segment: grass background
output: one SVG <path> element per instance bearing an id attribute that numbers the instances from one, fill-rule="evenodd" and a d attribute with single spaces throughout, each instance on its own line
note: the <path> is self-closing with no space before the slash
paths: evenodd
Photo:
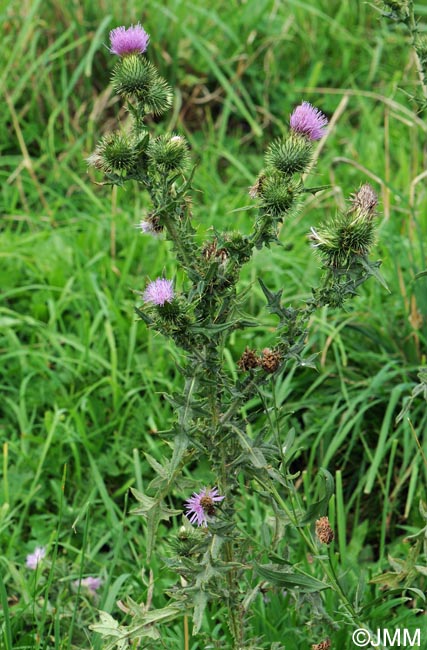
<path id="1" fill-rule="evenodd" d="M 286 131 L 290 111 L 303 99 L 313 102 L 332 119 L 311 184 L 330 184 L 330 189 L 308 199 L 297 219 L 283 226 L 280 239 L 293 248 L 257 252 L 241 283 L 254 285 L 248 307 L 263 323 L 244 337 L 231 337 L 226 359 L 231 369 L 248 342 L 260 346 L 268 343 L 270 325 L 257 277 L 273 290 L 282 288 L 290 304 L 300 304 L 319 280 L 319 260 L 309 252 L 306 232 L 341 207 L 362 182 L 371 181 L 381 198 L 377 253 L 390 294 L 370 279 L 345 312 L 325 309 L 313 319 L 307 348 L 318 353 L 317 370 L 290 371 L 278 384 L 276 399 L 285 412 L 283 428 L 296 427 L 295 470 L 301 470 L 300 489 L 309 501 L 316 498 L 315 473 L 323 465 L 336 477 L 336 498 L 331 507 L 338 533 L 336 544 L 349 590 L 355 590 L 363 574 L 366 585 L 362 599 L 375 624 L 375 612 L 396 597 L 387 615 L 420 628 L 426 617 L 415 617 L 414 608 L 422 606 L 426 567 L 423 544 L 403 540 L 427 524 L 417 505 L 425 497 L 427 438 L 425 401 L 414 399 L 409 418 L 394 422 L 417 381 L 417 369 L 425 360 L 427 325 L 427 277 L 414 278 L 426 268 L 426 122 L 411 99 L 418 90 L 414 62 L 403 27 L 385 22 L 372 5 L 358 0 L 220 1 L 113 2 L 13 0 L 2 5 L 0 148 L 1 201 L 0 328 L 2 360 L 0 368 L 3 452 L 0 521 L 1 564 L 3 579 L 1 620 L 4 648 L 102 648 L 100 640 L 87 629 L 101 607 L 119 617 L 116 601 L 129 595 L 138 601 L 146 599 L 149 569 L 155 574 L 155 606 L 167 601 L 163 592 L 171 580 L 160 559 L 167 551 L 167 533 L 150 568 L 144 565 L 144 526 L 129 513 L 128 487 L 145 488 L 153 476 L 143 453 L 159 458 L 168 451 L 157 432 L 169 427 L 172 414 L 161 393 L 179 390 L 178 352 L 134 319 L 135 289 L 143 289 L 147 277 L 176 272 L 168 243 L 147 238 L 133 230 L 148 205 L 135 186 L 121 189 L 99 186 L 84 162 L 101 135 L 127 119 L 108 83 L 113 61 L 107 49 L 109 29 L 141 21 L 152 39 L 148 55 L 175 89 L 174 109 L 151 129 L 173 129 L 186 134 L 198 165 L 194 182 L 194 219 L 200 239 L 209 227 L 249 230 L 250 212 L 233 212 L 248 203 L 247 190 L 261 168 L 267 142 Z M 256 633 L 291 648 L 309 646 L 320 632 L 310 609 L 304 628 L 289 595 L 272 594 L 268 616 L 263 602 L 257 603 L 253 623 Z M 384 579 L 388 587 L 420 589 L 404 604 L 393 591 L 387 597 L 369 579 L 391 570 L 400 577 Z M 85 575 L 99 575 L 104 581 L 96 600 L 83 592 L 77 597 L 71 582 Z M 266 514 L 254 494 L 248 494 L 243 516 L 258 531 Z M 49 547 L 43 571 L 35 573 L 25 568 L 25 557 L 37 544 Z M 220 612 L 205 624 L 205 634 L 227 648 Z M 337 648 L 351 648 L 351 630 L 327 630 Z M 183 648 L 181 624 L 169 628 L 164 648 Z M 427 7 L 415 2 L 417 14 L 427 23 Z M 324 605 L 332 619 L 335 605 L 332 600 Z M 187 495 L 175 495 L 177 508 Z M 403 564 L 392 564 L 389 553 Z"/>

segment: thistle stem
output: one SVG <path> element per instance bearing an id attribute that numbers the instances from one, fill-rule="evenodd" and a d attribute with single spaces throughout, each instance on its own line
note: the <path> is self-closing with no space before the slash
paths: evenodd
<path id="1" fill-rule="evenodd" d="M 427 76 L 426 71 L 423 66 L 419 57 L 417 49 L 417 43 L 418 29 L 415 17 L 414 10 L 413 2 L 410 2 L 408 9 L 408 21 L 407 25 L 411 35 L 411 42 L 414 52 L 417 71 L 419 77 L 421 89 L 424 96 L 427 100 Z"/>
<path id="2" fill-rule="evenodd" d="M 170 218 L 169 214 L 163 214 L 162 217 L 163 222 L 168 233 L 175 246 L 177 257 L 182 263 L 184 267 L 191 272 L 194 268 L 194 251 L 188 250 L 184 244 L 172 217 Z"/>

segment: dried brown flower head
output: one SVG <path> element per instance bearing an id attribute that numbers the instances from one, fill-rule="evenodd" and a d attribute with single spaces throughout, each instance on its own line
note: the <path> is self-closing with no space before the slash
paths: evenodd
<path id="1" fill-rule="evenodd" d="M 369 183 L 365 183 L 360 188 L 351 198 L 352 207 L 350 211 L 356 211 L 360 213 L 360 215 L 366 218 L 372 218 L 375 214 L 375 209 L 378 203 L 378 197 Z"/>
<path id="2" fill-rule="evenodd" d="M 329 544 L 333 541 L 334 537 L 334 532 L 330 525 L 329 519 L 326 515 L 317 520 L 315 528 L 317 537 L 321 543 Z"/>
<path id="3" fill-rule="evenodd" d="M 276 371 L 280 365 L 281 357 L 279 352 L 266 348 L 262 351 L 261 364 L 262 368 L 267 372 L 272 373 Z"/>
<path id="4" fill-rule="evenodd" d="M 247 347 L 246 348 L 240 359 L 237 364 L 242 371 L 246 371 L 258 367 L 260 364 L 260 359 L 253 350 Z"/>

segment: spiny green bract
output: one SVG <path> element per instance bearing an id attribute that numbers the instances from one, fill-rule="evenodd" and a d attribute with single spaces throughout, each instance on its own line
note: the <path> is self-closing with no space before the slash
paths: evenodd
<path id="1" fill-rule="evenodd" d="M 312 144 L 308 139 L 300 136 L 291 135 L 284 140 L 278 139 L 271 143 L 265 154 L 265 159 L 267 167 L 272 167 L 278 171 L 285 175 L 291 175 L 297 173 L 301 173 L 308 170 L 312 159 L 312 153 L 313 149 Z"/>
<path id="2" fill-rule="evenodd" d="M 383 6 L 386 8 L 391 10 L 395 16 L 397 18 L 404 21 L 409 17 L 409 11 L 408 0 L 383 0 Z"/>
<path id="3" fill-rule="evenodd" d="M 131 54 L 119 60 L 112 73 L 112 85 L 115 92 L 120 95 L 126 98 L 134 96 L 139 99 L 144 99 L 145 94 L 148 92 L 152 85 L 156 83 L 158 76 L 156 68 L 142 56 L 138 54 Z"/>
<path id="4" fill-rule="evenodd" d="M 324 259 L 326 265 L 337 268 L 344 268 L 348 267 L 354 257 L 368 255 L 375 241 L 375 228 L 372 219 L 361 218 L 359 213 L 349 212 L 345 214 L 341 214 L 318 230 L 312 230 L 311 240 L 313 241 L 313 246 L 317 249 Z"/>
<path id="5" fill-rule="evenodd" d="M 265 177 L 259 188 L 259 195 L 261 207 L 265 212 L 275 218 L 281 218 L 292 209 L 296 209 L 302 190 L 302 184 L 298 181 L 291 180 L 284 182 L 282 174 L 274 173 Z"/>
<path id="6" fill-rule="evenodd" d="M 139 153 L 134 148 L 133 144 L 126 134 L 113 133 L 105 136 L 98 145 L 96 153 L 99 159 L 98 166 L 108 173 L 128 171 L 134 167 Z"/>
<path id="7" fill-rule="evenodd" d="M 184 171 L 188 165 L 190 158 L 187 144 L 184 138 L 178 135 L 168 135 L 163 135 L 151 140 L 147 149 L 147 154 L 150 160 L 160 171 L 167 172 Z"/>
<path id="8" fill-rule="evenodd" d="M 172 89 L 166 81 L 161 76 L 157 75 L 142 98 L 147 113 L 152 113 L 156 115 L 160 115 L 169 110 L 172 105 L 173 99 L 173 93 Z"/>

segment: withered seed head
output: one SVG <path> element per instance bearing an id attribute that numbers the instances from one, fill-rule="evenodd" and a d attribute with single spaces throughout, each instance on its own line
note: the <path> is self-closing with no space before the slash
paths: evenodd
<path id="1" fill-rule="evenodd" d="M 281 358 L 279 352 L 266 348 L 262 351 L 261 364 L 262 368 L 267 372 L 271 373 L 275 372 L 278 368 L 280 364 Z"/>
<path id="2" fill-rule="evenodd" d="M 260 364 L 260 359 L 253 350 L 247 347 L 246 348 L 240 359 L 237 364 L 242 371 L 246 371 L 258 367 Z"/>
<path id="3" fill-rule="evenodd" d="M 327 516 L 324 516 L 319 519 L 316 522 L 315 528 L 317 537 L 321 543 L 324 543 L 328 545 L 333 541 L 334 537 L 334 532 L 330 525 L 329 520 Z"/>
<path id="4" fill-rule="evenodd" d="M 372 218 L 374 215 L 375 209 L 378 203 L 378 197 L 369 183 L 364 183 L 360 188 L 351 198 L 352 208 L 351 206 L 351 211 L 360 211 L 361 215 Z"/>

